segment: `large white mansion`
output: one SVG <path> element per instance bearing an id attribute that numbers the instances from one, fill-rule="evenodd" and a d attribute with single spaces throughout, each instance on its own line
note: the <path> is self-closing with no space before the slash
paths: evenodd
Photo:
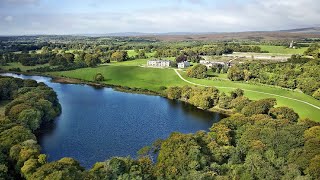
<path id="1" fill-rule="evenodd" d="M 147 63 L 148 66 L 151 67 L 160 67 L 164 68 L 166 67 L 170 67 L 172 63 L 172 61 L 168 60 L 149 60 Z"/>

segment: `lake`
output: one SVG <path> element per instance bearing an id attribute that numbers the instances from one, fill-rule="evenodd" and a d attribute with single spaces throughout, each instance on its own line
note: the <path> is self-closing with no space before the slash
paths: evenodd
<path id="1" fill-rule="evenodd" d="M 51 82 L 51 78 L 39 76 L 29 76 L 7 73 L 2 75 L 10 76 L 25 79 L 33 79 L 39 82 L 43 82 L 55 90 L 58 96 L 62 109 L 62 114 L 51 123 L 46 125 L 37 133 L 38 141 L 42 148 L 42 153 L 48 154 L 48 161 L 58 160 L 63 157 L 72 157 L 79 161 L 82 166 L 89 168 L 96 162 L 100 162 L 115 156 L 127 156 L 136 157 L 136 152 L 141 148 L 147 145 L 151 145 L 154 141 L 160 138 L 167 138 L 172 132 L 193 133 L 200 130 L 207 130 L 216 122 L 226 116 L 222 114 L 209 112 L 201 110 L 182 102 L 174 101 L 157 96 L 119 92 L 109 88 L 96 88 L 86 85 L 65 84 L 55 83 Z"/>

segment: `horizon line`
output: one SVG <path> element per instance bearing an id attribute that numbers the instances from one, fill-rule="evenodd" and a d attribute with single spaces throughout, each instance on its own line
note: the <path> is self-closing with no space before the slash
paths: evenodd
<path id="1" fill-rule="evenodd" d="M 8 35 L 4 35 L 0 34 L 0 37 L 9 37 L 30 36 L 127 36 L 124 34 L 128 34 L 127 37 L 134 36 L 139 36 L 139 33 L 141 36 L 152 35 L 193 35 L 214 34 L 235 33 L 241 33 L 268 32 L 285 32 L 292 31 L 297 30 L 295 31 L 303 30 L 319 28 L 320 26 L 316 26 L 312 27 L 296 28 L 288 29 L 268 30 L 258 30 L 238 31 L 194 31 L 196 32 L 188 31 L 183 31 L 153 32 L 149 32 L 129 31 L 116 32 L 100 33 L 85 33 L 65 34 L 45 34 L 47 33 L 40 34 L 34 33 L 36 34 L 24 34 Z M 307 32 L 301 32 L 307 34 L 309 33 Z M 320 33 L 320 28 L 319 30 Z"/>

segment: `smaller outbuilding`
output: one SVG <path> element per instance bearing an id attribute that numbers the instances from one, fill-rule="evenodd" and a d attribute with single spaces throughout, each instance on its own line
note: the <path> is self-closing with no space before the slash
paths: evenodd
<path id="1" fill-rule="evenodd" d="M 181 69 L 185 68 L 190 67 L 190 63 L 187 61 L 182 61 L 184 62 L 177 63 L 179 69 Z"/>
<path id="2" fill-rule="evenodd" d="M 230 67 L 231 63 L 230 60 L 228 63 L 216 61 L 210 61 L 204 60 L 200 60 L 200 64 L 204 65 L 208 68 L 206 69 L 213 69 L 211 68 L 215 66 L 219 66 L 223 67 L 226 66 Z"/>

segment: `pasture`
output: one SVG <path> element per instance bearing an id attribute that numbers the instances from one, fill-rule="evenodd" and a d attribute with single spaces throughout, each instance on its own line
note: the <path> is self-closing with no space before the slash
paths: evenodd
<path id="1" fill-rule="evenodd" d="M 139 54 L 133 50 L 127 50 L 128 56 L 130 57 L 134 57 Z M 151 53 L 146 53 L 146 56 L 149 58 L 154 56 L 155 52 L 149 52 Z"/>
<path id="2" fill-rule="evenodd" d="M 102 73 L 105 79 L 106 80 L 102 82 L 106 84 L 125 86 L 146 89 L 154 91 L 160 91 L 160 87 L 165 86 L 165 87 L 176 86 L 188 85 L 178 77 L 172 69 L 145 68 L 136 66 L 130 66 L 108 65 L 104 65 L 94 68 L 86 68 L 69 71 L 58 72 L 54 72 L 50 73 L 51 75 L 68 77 L 73 78 L 80 79 L 88 81 L 93 81 L 93 77 L 94 77 L 96 73 Z"/>
<path id="3" fill-rule="evenodd" d="M 307 47 L 304 47 L 295 49 L 291 49 L 287 47 L 281 46 L 264 45 L 259 45 L 260 48 L 261 46 L 261 50 L 264 51 L 268 51 L 269 53 L 278 54 L 301 54 L 301 55 L 306 51 Z"/>

